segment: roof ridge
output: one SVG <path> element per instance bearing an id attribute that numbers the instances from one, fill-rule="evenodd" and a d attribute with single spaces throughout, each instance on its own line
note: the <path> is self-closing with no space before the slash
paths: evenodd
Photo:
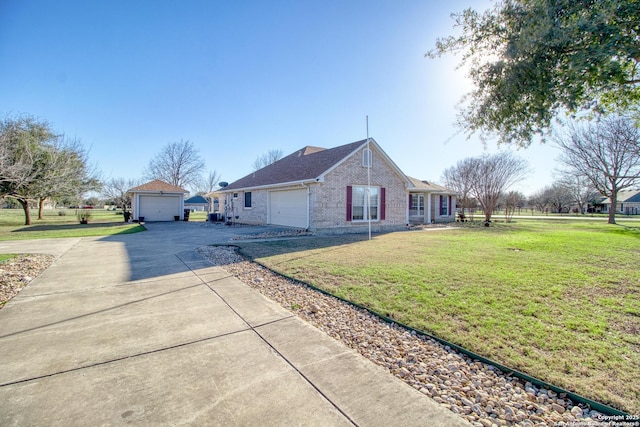
<path id="1" fill-rule="evenodd" d="M 132 188 L 128 190 L 128 192 L 137 191 L 164 191 L 181 192 L 188 193 L 188 191 L 181 187 L 170 184 L 162 180 L 158 179 L 153 180 L 138 186 Z"/>
<path id="2" fill-rule="evenodd" d="M 225 190 L 232 190 L 238 188 L 245 188 L 315 179 L 353 152 L 357 146 L 361 145 L 367 140 L 361 140 L 329 149 L 307 145 L 275 162 L 249 174 L 231 183 Z"/>

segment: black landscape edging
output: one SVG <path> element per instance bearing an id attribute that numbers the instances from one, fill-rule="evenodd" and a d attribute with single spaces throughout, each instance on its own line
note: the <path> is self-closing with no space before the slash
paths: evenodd
<path id="1" fill-rule="evenodd" d="M 559 394 L 564 393 L 574 402 L 581 403 L 588 406 L 592 409 L 606 415 L 615 415 L 624 416 L 630 415 L 620 410 L 592 400 L 572 392 L 553 385 L 544 381 L 521 372 L 507 367 L 497 362 L 477 354 L 458 345 L 443 339 L 424 331 L 413 328 L 389 317 L 376 312 L 371 309 L 337 296 L 306 282 L 275 271 L 263 264 L 242 253 L 242 249 L 238 247 L 238 252 L 264 268 L 282 277 L 304 285 L 323 294 L 337 299 L 354 307 L 365 310 L 372 315 L 388 323 L 397 325 L 403 328 L 414 332 L 419 335 L 430 338 L 463 354 L 471 358 L 495 367 L 501 371 L 533 384 L 539 387 L 549 389 Z"/>

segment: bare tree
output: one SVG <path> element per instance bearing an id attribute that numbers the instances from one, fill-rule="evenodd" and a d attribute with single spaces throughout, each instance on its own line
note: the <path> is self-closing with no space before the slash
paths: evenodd
<path id="1" fill-rule="evenodd" d="M 547 198 L 549 202 L 552 207 L 552 212 L 561 213 L 569 212 L 570 206 L 573 202 L 571 194 L 568 188 L 560 181 L 555 181 L 551 186 L 547 187 Z"/>
<path id="2" fill-rule="evenodd" d="M 201 172 L 205 168 L 205 164 L 201 157 L 197 148 L 189 141 L 180 140 L 166 145 L 161 150 L 149 163 L 143 174 L 145 179 L 149 180 L 158 179 L 179 187 L 185 187 L 197 183 L 201 176 Z"/>
<path id="3" fill-rule="evenodd" d="M 490 223 L 491 217 L 499 202 L 502 195 L 512 186 L 523 179 L 527 175 L 529 171 L 527 163 L 524 159 L 519 158 L 508 152 L 502 152 L 492 155 L 485 155 L 471 159 L 473 173 L 472 180 L 471 193 L 480 205 L 484 212 L 486 225 Z"/>
<path id="4" fill-rule="evenodd" d="M 580 174 L 575 173 L 575 171 L 571 171 L 564 173 L 564 175 L 559 181 L 566 191 L 572 203 L 578 207 L 578 211 L 583 214 L 587 213 L 589 202 L 595 200 L 599 193 L 588 178 Z"/>
<path id="5" fill-rule="evenodd" d="M 138 182 L 132 179 L 127 180 L 124 178 L 112 178 L 102 185 L 102 193 L 103 197 L 114 203 L 118 207 L 122 209 L 123 213 L 128 211 L 131 206 L 131 196 L 128 190 L 137 186 Z"/>
<path id="6" fill-rule="evenodd" d="M 459 161 L 456 165 L 445 169 L 442 176 L 442 180 L 447 188 L 454 190 L 457 194 L 457 200 L 460 204 L 462 209 L 461 214 L 465 216 L 465 209 L 473 206 L 474 202 L 471 196 L 471 190 L 474 173 L 474 159 L 468 158 Z"/>
<path id="7" fill-rule="evenodd" d="M 532 194 L 529 198 L 529 202 L 530 206 L 534 207 L 542 213 L 544 213 L 548 206 L 549 202 L 547 197 L 546 186 L 545 188 L 538 190 Z"/>
<path id="8" fill-rule="evenodd" d="M 587 177 L 593 186 L 605 197 L 609 198 L 611 205 L 609 212 L 608 223 L 615 224 L 618 191 L 634 186 L 640 177 L 640 134 L 632 118 L 624 116 L 610 116 L 597 121 L 586 123 L 573 123 L 568 126 L 568 130 L 563 134 L 556 136 L 555 141 L 563 151 L 560 157 L 560 161 L 577 174 Z"/>
<path id="9" fill-rule="evenodd" d="M 503 196 L 503 202 L 505 209 L 505 216 L 506 222 L 511 222 L 516 209 L 520 208 L 524 205 L 524 201 L 526 200 L 525 196 L 521 193 L 517 191 L 510 191 Z"/>
<path id="10" fill-rule="evenodd" d="M 196 194 L 200 195 L 205 196 L 211 193 L 216 190 L 220 177 L 219 173 L 215 170 L 213 170 L 208 173 L 206 177 L 200 179 L 195 185 L 194 189 Z"/>
<path id="11" fill-rule="evenodd" d="M 283 154 L 282 150 L 272 149 L 267 152 L 257 157 L 253 164 L 254 172 L 276 162 L 282 158 Z"/>

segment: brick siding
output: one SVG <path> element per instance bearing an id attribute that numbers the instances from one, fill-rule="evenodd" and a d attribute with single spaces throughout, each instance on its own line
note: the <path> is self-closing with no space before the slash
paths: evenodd
<path id="1" fill-rule="evenodd" d="M 347 221 L 346 214 L 346 202 L 347 186 L 367 186 L 367 168 L 362 166 L 362 149 L 326 175 L 324 182 L 311 185 L 310 214 L 311 231 L 327 233 L 340 233 L 363 232 L 368 231 L 368 222 Z M 371 222 L 373 231 L 388 231 L 401 229 L 406 226 L 407 202 L 406 183 L 396 172 L 372 147 L 373 155 L 373 165 L 370 178 L 371 186 L 384 187 L 386 199 L 385 219 Z"/>

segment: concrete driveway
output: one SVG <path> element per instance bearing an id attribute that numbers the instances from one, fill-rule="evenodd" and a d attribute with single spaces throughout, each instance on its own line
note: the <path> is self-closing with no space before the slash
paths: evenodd
<path id="1" fill-rule="evenodd" d="M 425 396 L 226 273 L 198 256 L 193 249 L 207 244 L 230 242 L 234 235 L 261 233 L 269 228 L 247 227 L 209 227 L 202 223 L 147 223 L 148 232 L 110 237 L 17 242 L 0 242 L 0 252 L 47 252 L 59 256 L 54 264 L 0 311 L 0 426 L 138 425 L 265 425 L 460 426 L 469 424 Z"/>

